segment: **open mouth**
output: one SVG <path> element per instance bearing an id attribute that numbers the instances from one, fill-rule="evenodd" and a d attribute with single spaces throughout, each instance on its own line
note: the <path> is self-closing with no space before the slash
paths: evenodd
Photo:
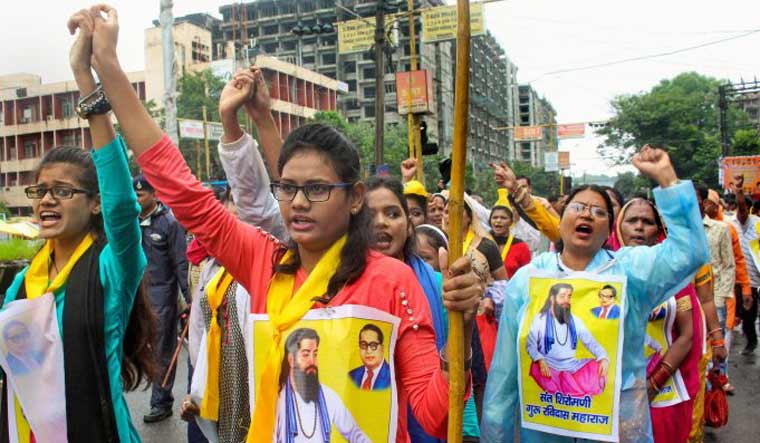
<path id="1" fill-rule="evenodd" d="M 61 219 L 61 214 L 53 211 L 42 211 L 39 216 L 40 226 L 44 228 L 51 227 L 58 223 Z"/>
<path id="2" fill-rule="evenodd" d="M 300 231 L 307 231 L 312 229 L 315 225 L 315 221 L 308 217 L 297 215 L 291 218 L 291 226 L 293 230 Z"/>
<path id="3" fill-rule="evenodd" d="M 385 232 L 377 232 L 375 236 L 375 245 L 376 249 L 383 250 L 388 249 L 391 245 L 393 239 L 391 235 Z"/>
<path id="4" fill-rule="evenodd" d="M 647 242 L 646 241 L 645 237 L 640 235 L 635 235 L 630 237 L 629 242 L 630 244 L 635 245 L 643 245 Z"/>
<path id="5" fill-rule="evenodd" d="M 583 239 L 587 239 L 590 238 L 593 233 L 593 228 L 590 224 L 586 223 L 581 223 L 577 225 L 576 226 L 575 231 L 577 236 Z"/>

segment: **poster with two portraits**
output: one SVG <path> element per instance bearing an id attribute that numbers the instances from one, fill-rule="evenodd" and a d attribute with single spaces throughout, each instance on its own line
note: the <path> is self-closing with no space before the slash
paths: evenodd
<path id="1" fill-rule="evenodd" d="M 602 441 L 619 441 L 619 411 L 622 382 L 622 359 L 626 305 L 626 282 L 624 277 L 584 272 L 560 273 L 533 269 L 528 279 L 529 301 L 520 322 L 517 340 L 518 358 L 518 373 L 521 425 L 528 429 L 571 437 Z"/>
<path id="2" fill-rule="evenodd" d="M 383 311 L 364 306 L 345 305 L 337 307 L 311 310 L 297 323 L 283 334 L 280 345 L 285 349 L 280 380 L 276 423 L 272 441 L 276 443 L 333 442 L 364 443 L 395 442 L 398 417 L 398 395 L 395 376 L 394 351 L 398 335 L 400 319 Z M 252 413 L 255 406 L 256 387 L 272 345 L 272 329 L 267 314 L 249 314 L 244 333 L 249 369 L 249 397 Z M 191 393 L 196 404 L 200 404 L 205 387 L 205 335 L 193 377 Z M 215 442 L 215 423 L 199 419 L 198 423 L 210 442 Z"/>

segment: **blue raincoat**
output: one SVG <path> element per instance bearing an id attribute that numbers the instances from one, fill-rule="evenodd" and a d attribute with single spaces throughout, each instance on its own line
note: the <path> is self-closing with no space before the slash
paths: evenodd
<path id="1" fill-rule="evenodd" d="M 620 442 L 642 443 L 653 442 L 646 386 L 646 363 L 643 350 L 648 316 L 652 309 L 672 296 L 690 281 L 697 270 L 709 260 L 708 247 L 694 191 L 691 182 L 685 181 L 665 189 L 657 188 L 654 193 L 658 208 L 668 229 L 668 238 L 660 244 L 652 247 L 623 248 L 616 252 L 600 249 L 585 270 L 603 275 L 625 276 L 627 280 L 622 367 L 622 390 L 620 400 Z M 515 427 L 519 422 L 517 411 L 519 407 L 517 341 L 519 326 L 528 305 L 529 290 L 528 285 L 531 270 L 555 271 L 560 275 L 566 272 L 558 254 L 546 253 L 537 257 L 527 266 L 519 270 L 508 284 L 501 317 L 495 353 L 487 382 L 481 426 L 481 441 L 492 443 L 514 442 Z M 580 442 L 584 440 L 520 428 L 520 443 L 561 443 Z"/>

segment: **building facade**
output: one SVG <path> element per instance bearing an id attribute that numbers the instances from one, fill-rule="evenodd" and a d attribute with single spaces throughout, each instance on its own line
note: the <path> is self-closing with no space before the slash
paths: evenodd
<path id="1" fill-rule="evenodd" d="M 88 150 L 92 145 L 88 122 L 79 118 L 74 109 L 79 99 L 79 91 L 74 81 L 43 84 L 40 76 L 29 74 L 0 75 L 0 198 L 13 213 L 24 215 L 31 211 L 30 201 L 25 197 L 23 189 L 34 183 L 34 170 L 44 154 L 52 148 L 62 146 L 76 146 Z M 142 72 L 127 74 L 133 87 L 141 99 L 145 100 L 145 78 Z"/>
<path id="2" fill-rule="evenodd" d="M 558 150 L 558 143 L 556 131 L 556 112 L 551 104 L 546 98 L 542 97 L 529 85 L 518 85 L 518 96 L 515 102 L 516 110 L 516 126 L 527 126 L 544 125 L 542 131 L 542 139 L 533 141 L 513 141 L 513 158 L 518 161 L 529 163 L 535 167 L 544 167 L 544 155 L 548 150 Z"/>
<path id="3" fill-rule="evenodd" d="M 338 6 L 334 0 L 256 0 L 251 2 L 221 6 L 222 21 L 218 29 L 210 32 L 218 37 L 211 43 L 222 57 L 248 56 L 265 53 L 348 84 L 348 93 L 338 99 L 338 108 L 349 121 L 375 121 L 376 83 L 374 52 L 339 53 L 336 22 L 356 19 L 357 14 L 373 22 L 378 1 L 372 0 L 342 0 Z M 471 129 L 468 142 L 469 154 L 477 168 L 497 159 L 511 158 L 510 133 L 494 129 L 515 121 L 512 114 L 516 67 L 507 58 L 505 52 L 491 34 L 472 39 L 471 88 Z M 455 48 L 452 41 L 421 44 L 421 18 L 416 16 L 416 46 L 418 57 L 418 68 L 431 71 L 434 85 L 435 106 L 433 112 L 425 117 L 430 141 L 438 143 L 445 155 L 450 153 L 453 136 L 454 79 L 455 73 Z M 389 19 L 389 34 L 393 43 L 386 54 L 385 89 L 385 120 L 387 124 L 405 124 L 407 118 L 397 113 L 395 72 L 409 71 L 411 65 L 408 20 Z M 443 0 L 421 0 L 415 2 L 417 7 L 443 6 Z M 319 30 L 308 35 L 297 35 L 292 32 L 295 27 Z M 402 2 L 398 12 L 406 11 L 406 2 Z"/>

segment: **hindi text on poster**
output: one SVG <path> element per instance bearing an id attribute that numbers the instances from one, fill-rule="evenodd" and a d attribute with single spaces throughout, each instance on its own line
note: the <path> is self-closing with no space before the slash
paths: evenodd
<path id="1" fill-rule="evenodd" d="M 445 40 L 452 40 L 456 38 L 457 22 L 457 7 L 453 5 L 451 6 L 442 6 L 429 9 L 423 10 L 422 15 L 422 41 L 426 43 L 435 42 Z M 471 25 L 471 36 L 483 35 L 485 32 L 483 12 L 483 3 L 473 3 L 470 5 Z"/>

